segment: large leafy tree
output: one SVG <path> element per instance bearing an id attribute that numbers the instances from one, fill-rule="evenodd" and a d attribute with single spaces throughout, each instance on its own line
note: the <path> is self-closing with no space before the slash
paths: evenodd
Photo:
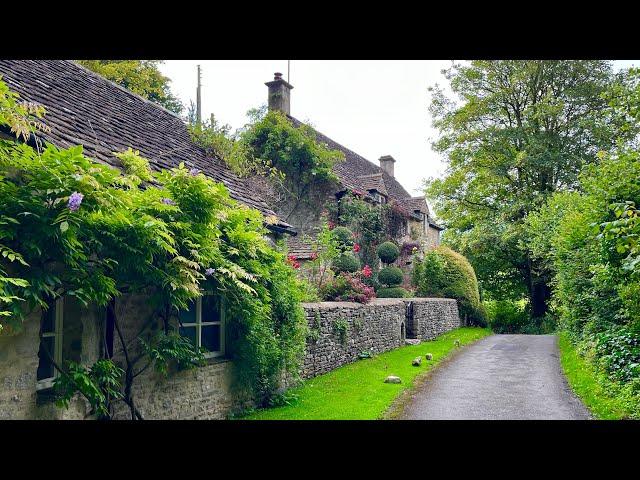
<path id="1" fill-rule="evenodd" d="M 163 62 L 156 60 L 79 60 L 78 63 L 87 68 L 137 94 L 160 105 L 179 115 L 183 110 L 183 105 L 172 93 L 169 86 L 170 80 L 159 71 L 158 65 Z"/>
<path id="2" fill-rule="evenodd" d="M 537 210 L 553 192 L 577 188 L 578 173 L 584 165 L 597 160 L 597 152 L 611 147 L 615 136 L 610 132 L 614 127 L 611 117 L 603 114 L 608 106 L 603 94 L 610 87 L 613 77 L 610 62 L 606 61 L 473 61 L 466 65 L 454 65 L 444 73 L 457 99 L 449 97 L 438 87 L 434 87 L 430 111 L 440 134 L 433 149 L 444 154 L 448 163 L 445 178 L 427 180 L 427 194 L 433 201 L 438 214 L 448 228 L 444 239 L 469 258 L 475 268 L 485 293 L 495 297 L 529 297 L 532 317 L 537 318 L 546 314 L 549 295 L 549 273 L 543 264 L 532 257 L 523 223 L 528 213 Z"/>

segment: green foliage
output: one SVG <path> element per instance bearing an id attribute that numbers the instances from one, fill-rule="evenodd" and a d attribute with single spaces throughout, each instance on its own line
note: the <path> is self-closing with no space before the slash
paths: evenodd
<path id="1" fill-rule="evenodd" d="M 336 226 L 331 232 L 333 237 L 337 243 L 340 249 L 344 252 L 350 252 L 354 244 L 354 235 L 352 231 L 346 227 L 342 226 Z"/>
<path id="2" fill-rule="evenodd" d="M 6 125 L 10 127 L 10 131 L 18 138 L 22 137 L 22 139 L 26 141 L 33 130 L 38 130 L 47 132 L 49 129 L 41 120 L 45 113 L 44 107 L 35 103 L 20 101 L 17 93 L 10 91 L 6 83 L 2 82 L 2 77 L 0 74 L 0 125 Z"/>
<path id="3" fill-rule="evenodd" d="M 604 370 L 615 379 L 622 382 L 627 382 L 636 379 L 640 380 L 640 333 L 636 330 L 625 327 L 620 327 L 598 334 L 596 337 L 595 351 Z"/>
<path id="4" fill-rule="evenodd" d="M 88 69 L 120 85 L 126 89 L 156 103 L 177 114 L 181 113 L 184 107 L 178 99 L 171 93 L 169 85 L 170 80 L 161 74 L 157 66 L 163 62 L 156 60 L 79 60 L 78 63 Z"/>
<path id="5" fill-rule="evenodd" d="M 387 241 L 378 246 L 377 253 L 382 262 L 386 264 L 390 264 L 394 262 L 398 257 L 400 252 L 398 246 L 394 243 L 390 241 Z"/>
<path id="6" fill-rule="evenodd" d="M 343 346 L 346 345 L 347 338 L 348 332 L 348 323 L 344 318 L 340 318 L 333 321 L 333 330 L 336 335 L 338 335 L 340 342 Z"/>
<path id="7" fill-rule="evenodd" d="M 357 272 L 360 268 L 360 263 L 358 259 L 351 253 L 343 253 L 333 261 L 332 265 L 332 269 L 337 273 L 344 272 L 353 273 Z"/>
<path id="8" fill-rule="evenodd" d="M 139 151 L 129 148 L 123 152 L 118 152 L 114 154 L 120 161 L 124 171 L 127 175 L 146 182 L 150 181 L 152 177 L 148 161 L 139 155 Z"/>
<path id="9" fill-rule="evenodd" d="M 528 313 L 525 308 L 524 302 L 515 302 L 507 300 L 490 301 L 484 302 L 487 312 L 488 326 L 496 333 L 502 334 L 505 333 L 523 333 L 529 322 Z"/>
<path id="10" fill-rule="evenodd" d="M 174 361 L 179 369 L 186 369 L 204 365 L 205 358 L 204 352 L 197 349 L 188 338 L 175 333 L 166 334 L 163 332 L 159 333 L 149 342 L 140 339 L 144 351 L 153 363 L 156 371 L 167 376 L 169 364 Z"/>
<path id="11" fill-rule="evenodd" d="M 440 246 L 425 253 L 423 260 L 416 262 L 413 274 L 413 283 L 417 287 L 416 296 L 435 296 L 453 298 L 457 299 L 461 315 L 468 318 L 470 323 L 482 326 L 486 325 L 486 313 L 480 302 L 478 284 L 473 267 L 465 257 L 445 246 Z"/>
<path id="12" fill-rule="evenodd" d="M 399 285 L 403 282 L 404 278 L 403 272 L 400 268 L 391 266 L 381 269 L 378 273 L 378 281 L 382 284 L 388 286 L 395 286 Z"/>
<path id="13" fill-rule="evenodd" d="M 232 134 L 230 125 L 220 125 L 212 114 L 210 120 L 205 120 L 198 124 L 195 118 L 191 119 L 188 127 L 192 140 L 210 154 L 222 159 L 235 174 L 241 177 L 246 177 L 254 175 L 261 175 L 276 178 L 281 178 L 283 174 L 272 167 L 269 160 L 258 158 L 254 155 L 254 150 L 248 146 L 246 142 L 239 140 L 239 131 Z"/>
<path id="14" fill-rule="evenodd" d="M 346 301 L 362 303 L 367 303 L 376 296 L 373 288 L 368 286 L 362 282 L 358 275 L 353 275 L 346 273 L 340 273 L 334 278 L 332 282 L 324 286 L 321 292 L 323 299 L 330 301 Z"/>
<path id="15" fill-rule="evenodd" d="M 379 298 L 406 298 L 410 297 L 410 293 L 405 289 L 401 287 L 391 287 L 387 288 L 381 288 L 376 291 L 376 296 Z"/>
<path id="16" fill-rule="evenodd" d="M 315 258 L 305 263 L 301 271 L 302 274 L 310 286 L 309 290 L 313 291 L 317 294 L 324 286 L 326 282 L 331 276 L 332 271 L 331 267 L 334 261 L 342 254 L 342 250 L 328 225 L 326 218 L 323 218 L 321 229 L 313 240 L 307 236 L 303 237 L 303 241 L 310 246 L 315 254 Z M 306 301 L 316 301 L 314 299 Z"/>
<path id="17" fill-rule="evenodd" d="M 313 129 L 307 125 L 295 127 L 285 115 L 276 111 L 271 111 L 256 119 L 239 134 L 239 139 L 249 150 L 254 157 L 268 164 L 284 174 L 286 189 L 298 200 L 302 199 L 309 190 L 312 184 L 319 182 L 330 182 L 336 179 L 333 168 L 336 163 L 344 160 L 344 154 L 337 150 L 330 150 L 323 144 L 317 142 Z"/>
<path id="18" fill-rule="evenodd" d="M 68 408 L 69 402 L 78 391 L 89 401 L 93 413 L 102 416 L 108 416 L 108 402 L 122 398 L 121 387 L 121 381 L 124 371 L 107 358 L 96 361 L 89 369 L 75 362 L 67 362 L 66 370 L 54 380 L 54 388 L 58 397 L 56 403 L 61 407 Z"/>
<path id="19" fill-rule="evenodd" d="M 443 241 L 466 256 L 475 268 L 483 290 L 491 297 L 517 300 L 525 296 L 529 297 L 532 317 L 541 317 L 547 310 L 551 273 L 532 255 L 524 223 L 527 214 L 538 210 L 553 193 L 575 188 L 580 170 L 584 165 L 596 163 L 595 152 L 615 146 L 617 129 L 615 123 L 607 121 L 608 104 L 603 95 L 613 80 L 610 61 L 502 60 L 498 61 L 473 61 L 468 65 L 455 65 L 445 73 L 456 99 L 447 97 L 442 89 L 435 87 L 430 109 L 436 128 L 441 132 L 433 147 L 446 156 L 448 165 L 445 178 L 428 180 L 426 191 L 438 216 L 446 226 Z"/>

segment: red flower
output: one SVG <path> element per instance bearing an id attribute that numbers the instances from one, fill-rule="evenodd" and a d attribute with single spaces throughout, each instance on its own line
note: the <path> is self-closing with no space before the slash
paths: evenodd
<path id="1" fill-rule="evenodd" d="M 370 266 L 366 264 L 362 270 L 362 275 L 367 278 L 371 277 L 372 273 L 372 270 Z"/>
<path id="2" fill-rule="evenodd" d="M 334 222 L 330 221 L 329 220 L 328 225 L 329 230 L 333 230 L 335 227 L 336 226 Z"/>
<path id="3" fill-rule="evenodd" d="M 359 244 L 358 243 L 354 243 L 353 247 L 353 251 L 356 253 L 358 253 L 359 252 L 361 248 Z"/>
<path id="4" fill-rule="evenodd" d="M 315 251 L 311 253 L 311 260 L 316 260 L 318 257 L 318 252 L 315 252 Z"/>

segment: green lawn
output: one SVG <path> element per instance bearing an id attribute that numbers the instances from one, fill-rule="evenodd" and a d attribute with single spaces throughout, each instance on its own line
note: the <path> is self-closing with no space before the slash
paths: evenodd
<path id="1" fill-rule="evenodd" d="M 487 329 L 463 327 L 446 333 L 434 340 L 416 345 L 403 347 L 341 367 L 326 374 L 304 381 L 302 385 L 289 391 L 288 396 L 292 399 L 290 405 L 254 411 L 240 418 L 262 420 L 315 420 L 344 419 L 363 420 L 380 418 L 398 396 L 405 390 L 412 387 L 414 379 L 420 374 L 430 370 L 456 348 L 454 344 L 455 340 L 459 340 L 461 345 L 471 343 L 492 333 Z M 398 375 L 402 380 L 402 384 L 387 384 L 382 381 L 389 375 Z M 418 367 L 412 366 L 412 359 L 422 355 L 422 365 Z M 427 352 L 433 354 L 433 360 L 427 362 L 424 356 Z"/>
<path id="2" fill-rule="evenodd" d="M 638 410 L 638 398 L 632 395 L 622 387 L 608 380 L 604 374 L 596 370 L 590 362 L 579 355 L 566 333 L 562 332 L 559 335 L 559 345 L 561 357 L 561 363 L 569 384 L 573 390 L 597 419 L 618 419 L 633 418 L 633 410 Z"/>

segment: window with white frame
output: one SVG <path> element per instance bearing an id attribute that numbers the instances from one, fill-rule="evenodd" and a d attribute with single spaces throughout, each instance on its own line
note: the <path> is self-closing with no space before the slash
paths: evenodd
<path id="1" fill-rule="evenodd" d="M 179 313 L 179 319 L 180 323 L 179 330 L 180 334 L 190 339 L 195 346 L 205 348 L 205 357 L 209 358 L 223 356 L 225 352 L 225 346 L 224 315 L 223 300 L 220 296 L 207 292 L 201 297 L 191 303 L 188 310 L 181 310 Z"/>
<path id="2" fill-rule="evenodd" d="M 36 378 L 36 390 L 51 388 L 55 379 L 59 373 L 54 366 L 53 360 L 56 364 L 61 365 L 63 344 L 62 345 L 64 303 L 63 298 L 59 298 L 43 313 L 40 340 L 40 345 L 38 353 L 39 359 Z"/>

